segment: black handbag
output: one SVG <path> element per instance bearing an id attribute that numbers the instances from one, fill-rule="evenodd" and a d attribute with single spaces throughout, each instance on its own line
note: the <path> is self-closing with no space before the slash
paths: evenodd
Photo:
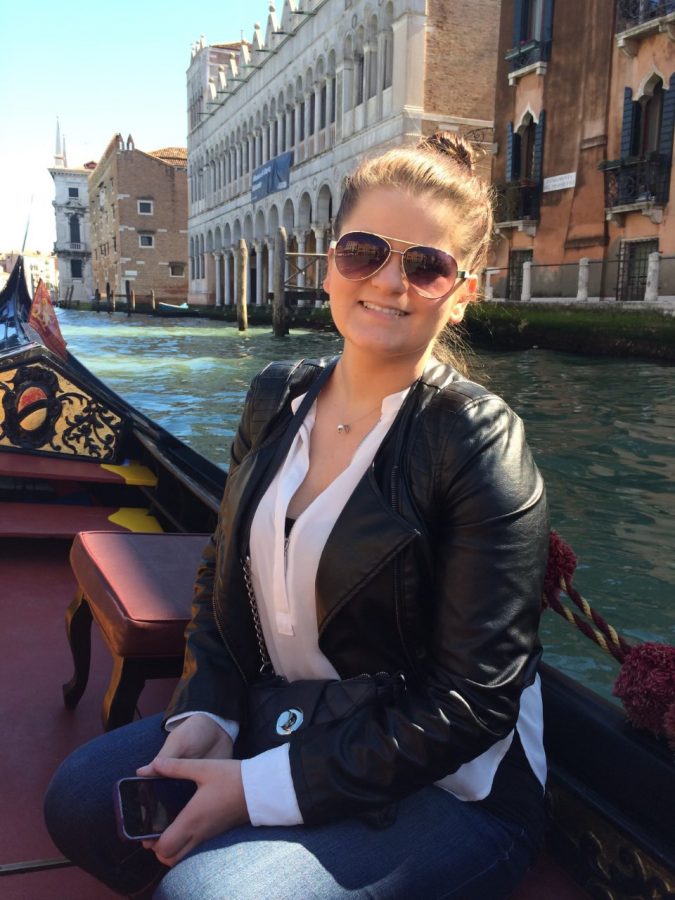
<path id="1" fill-rule="evenodd" d="M 247 556 L 243 564 L 245 581 L 261 659 L 261 679 L 248 687 L 248 713 L 238 749 L 252 756 L 288 742 L 294 733 L 309 727 L 347 718 L 360 708 L 393 702 L 405 688 L 403 675 L 392 676 L 387 673 L 366 674 L 346 679 L 302 679 L 291 682 L 275 673 L 266 648 L 250 572 L 250 561 Z"/>

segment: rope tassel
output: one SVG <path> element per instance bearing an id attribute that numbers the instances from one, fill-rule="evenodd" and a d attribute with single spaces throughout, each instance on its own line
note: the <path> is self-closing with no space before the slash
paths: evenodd
<path id="1" fill-rule="evenodd" d="M 613 688 L 613 694 L 621 699 L 629 720 L 635 727 L 649 731 L 657 737 L 665 737 L 671 748 L 675 752 L 675 646 L 653 642 L 631 644 L 582 597 L 572 584 L 578 560 L 571 548 L 555 531 L 550 531 L 549 554 L 543 592 L 543 607 L 552 609 L 613 657 L 622 665 Z M 563 591 L 582 615 L 565 605 L 560 597 Z"/>

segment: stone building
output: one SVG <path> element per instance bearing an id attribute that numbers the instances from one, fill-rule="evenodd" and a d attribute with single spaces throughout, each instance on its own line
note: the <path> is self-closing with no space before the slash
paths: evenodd
<path id="1" fill-rule="evenodd" d="M 256 23 L 251 42 L 206 45 L 202 38 L 194 47 L 187 77 L 189 212 L 190 302 L 205 304 L 231 304 L 238 293 L 237 252 L 243 239 L 248 255 L 247 292 L 250 303 L 265 304 L 271 296 L 275 237 L 280 225 L 287 231 L 288 248 L 302 269 L 305 254 L 325 252 L 344 177 L 363 154 L 406 143 L 441 128 L 468 134 L 491 149 L 500 0 L 333 0 L 285 0 L 279 12 L 272 3 L 263 29 Z M 322 275 L 317 265 L 297 278 L 299 287 L 318 284 Z"/>
<path id="2" fill-rule="evenodd" d="M 54 181 L 55 197 L 53 204 L 55 212 L 56 238 L 54 246 L 58 269 L 59 301 L 78 304 L 91 298 L 94 289 L 91 262 L 91 249 L 88 196 L 88 176 L 96 163 L 90 162 L 81 167 L 68 167 L 65 144 L 57 122 L 56 143 L 54 165 L 49 171 Z"/>
<path id="3" fill-rule="evenodd" d="M 675 62 L 675 2 L 660 0 L 503 0 L 496 91 L 494 179 L 498 191 L 497 238 L 490 289 L 496 296 L 519 300 L 521 296 L 638 299 L 645 297 L 648 254 L 655 249 L 675 253 L 675 232 L 668 225 L 668 198 L 670 189 L 675 107 Z M 523 262 L 528 283 L 523 295 Z"/>
<path id="4" fill-rule="evenodd" d="M 157 301 L 183 302 L 187 297 L 187 156 L 185 148 L 167 148 L 147 153 L 136 149 L 130 135 L 125 142 L 120 134 L 116 134 L 93 171 L 89 174 L 89 202 L 92 238 L 92 256 L 94 284 L 103 296 L 125 296 L 128 290 L 145 300 L 154 292 Z"/>

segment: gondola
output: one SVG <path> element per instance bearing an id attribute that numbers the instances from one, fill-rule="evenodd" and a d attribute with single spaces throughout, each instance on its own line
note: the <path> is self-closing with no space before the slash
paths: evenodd
<path id="1" fill-rule="evenodd" d="M 39 900 L 45 897 L 96 900 L 114 895 L 57 854 L 43 826 L 41 802 L 52 771 L 70 750 L 107 727 L 161 710 L 181 669 L 174 622 L 171 649 L 156 646 L 168 623 L 139 612 L 142 646 L 120 651 L 111 619 L 121 613 L 111 602 L 133 588 L 155 558 L 189 584 L 196 551 L 214 527 L 226 473 L 121 399 L 66 351 L 49 305 L 40 311 L 27 291 L 20 259 L 0 297 L 0 569 L 3 613 L 2 706 L 4 733 L 0 760 L 3 782 L 0 815 L 0 896 Z M 621 709 L 549 665 L 542 665 L 546 740 L 550 766 L 546 849 L 516 895 L 517 900 L 572 900 L 590 896 L 606 900 L 675 898 L 675 763 L 666 742 L 631 726 Z M 102 548 L 113 547 L 127 556 L 106 558 Z M 182 616 L 190 614 L 187 595 Z"/>

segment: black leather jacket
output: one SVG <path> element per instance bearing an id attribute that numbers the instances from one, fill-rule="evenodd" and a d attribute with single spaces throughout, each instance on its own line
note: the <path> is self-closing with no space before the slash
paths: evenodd
<path id="1" fill-rule="evenodd" d="M 396 703 L 377 710 L 363 709 L 348 719 L 293 734 L 290 750 L 291 773 L 304 823 L 315 824 L 347 816 L 368 814 L 451 773 L 510 733 L 518 717 L 520 692 L 534 680 L 540 649 L 537 634 L 548 542 L 548 524 L 544 486 L 525 441 L 522 423 L 501 399 L 446 366 L 432 363 L 412 388 L 368 470 L 346 504 L 324 548 L 317 574 L 316 587 L 319 646 L 343 678 L 375 672 L 404 673 L 406 689 Z M 183 674 L 166 715 L 201 709 L 246 724 L 246 685 L 258 677 L 260 659 L 241 565 L 256 504 L 279 465 L 278 448 L 291 422 L 290 400 L 324 380 L 332 363 L 321 360 L 299 365 L 273 364 L 253 380 L 232 450 L 231 465 L 216 533 L 207 547 L 198 574 Z"/>

